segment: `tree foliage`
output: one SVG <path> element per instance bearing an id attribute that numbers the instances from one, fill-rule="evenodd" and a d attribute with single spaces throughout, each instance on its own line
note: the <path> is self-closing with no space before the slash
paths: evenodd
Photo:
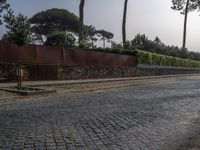
<path id="1" fill-rule="evenodd" d="M 27 17 L 26 17 L 21 14 L 17 15 L 19 16 L 14 16 L 14 12 L 10 9 L 9 9 L 7 14 L 4 17 L 4 22 L 6 23 L 6 27 L 8 31 L 7 32 L 3 37 L 3 39 L 9 40 L 9 41 L 18 45 L 18 46 L 22 46 L 30 42 L 31 36 L 30 28 L 30 24 L 28 22 Z"/>
<path id="2" fill-rule="evenodd" d="M 31 25 L 31 30 L 33 33 L 32 38 L 35 43 L 46 44 L 45 41 L 47 38 L 52 37 L 52 35 L 57 37 L 58 33 L 64 32 L 68 33 L 71 32 L 76 39 L 79 39 L 78 34 L 78 32 L 80 37 L 80 22 L 79 17 L 65 9 L 52 8 L 52 9 L 47 10 L 36 14 L 32 17 L 29 20 L 32 26 Z M 82 28 L 83 28 L 81 32 L 82 34 L 82 38 L 81 43 L 79 40 L 79 47 L 84 48 L 82 47 L 86 47 L 95 48 L 96 47 L 94 43 L 98 40 L 98 35 L 101 40 L 108 41 L 113 38 L 113 34 L 107 31 L 103 30 L 96 30 L 95 26 L 89 25 L 85 25 L 84 23 Z M 80 7 L 84 7 L 84 1 L 80 2 Z M 48 45 L 50 44 L 47 40 Z M 59 36 L 60 38 L 60 33 Z M 55 44 L 58 45 L 60 44 Z"/>
<path id="3" fill-rule="evenodd" d="M 19 16 L 14 16 L 14 13 L 10 8 L 7 13 L 4 17 L 4 22 L 6 23 L 6 27 L 8 31 L 7 32 L 3 37 L 3 39 L 9 40 L 11 42 L 19 46 L 20 47 L 24 45 L 29 43 L 31 38 L 30 25 L 28 22 L 28 21 L 27 17 L 26 17 L 21 14 L 17 15 Z M 21 72 L 22 68 L 21 63 L 20 64 L 19 62 L 17 71 L 18 81 L 18 88 L 20 91 L 22 84 Z M 21 60 L 21 49 L 19 49 L 19 60 Z"/>
<path id="4" fill-rule="evenodd" d="M 174 10 L 180 11 L 182 13 L 180 14 L 185 14 L 186 8 L 188 9 L 188 13 L 189 12 L 196 10 L 198 10 L 196 9 L 200 7 L 198 7 L 200 3 L 200 1 L 198 0 L 172 0 L 172 7 L 170 7 Z"/>
<path id="5" fill-rule="evenodd" d="M 88 47 L 92 48 L 96 48 L 95 44 L 94 43 L 98 40 L 96 36 L 96 28 L 93 26 L 91 25 L 87 26 L 89 25 L 84 25 L 83 32 L 83 39 L 79 44 L 79 46 L 80 48 L 84 47 L 84 48 Z"/>
<path id="6" fill-rule="evenodd" d="M 195 67 L 199 68 L 200 66 L 200 61 L 191 60 L 185 59 L 174 57 L 164 55 L 153 53 L 143 51 L 139 50 L 137 50 L 137 55 L 138 63 L 141 64 L 153 65 L 166 66 L 183 67 Z"/>
<path id="7" fill-rule="evenodd" d="M 75 45 L 76 39 L 72 33 L 58 32 L 54 32 L 56 33 L 53 33 L 47 36 L 47 41 L 46 39 L 45 45 L 53 46 L 64 47 L 74 47 Z"/>
<path id="8" fill-rule="evenodd" d="M 105 48 L 105 44 L 106 40 L 108 42 L 112 41 L 111 40 L 114 36 L 114 34 L 108 31 L 102 30 L 96 30 L 95 34 L 97 34 L 97 35 L 100 39 L 101 40 L 103 41 L 103 48 Z"/>
<path id="9" fill-rule="evenodd" d="M 97 41 L 97 38 L 95 37 L 96 33 L 96 28 L 94 26 L 90 25 L 89 26 L 85 25 L 83 29 L 83 33 L 84 39 L 88 40 L 89 41 L 93 41 L 91 42 Z"/>
<path id="10" fill-rule="evenodd" d="M 79 32 L 79 17 L 78 17 L 74 14 L 68 11 L 69 10 L 53 8 L 36 14 L 31 18 L 30 17 L 29 21 L 32 25 L 31 30 L 34 34 L 33 33 L 33 38 L 36 43 L 46 44 L 45 43 L 45 38 L 46 40 L 48 36 L 52 37 L 51 36 L 56 34 L 60 32 L 64 32 L 69 33 L 69 32 L 74 33 L 74 36 L 77 36 Z M 95 38 L 96 32 L 95 34 L 96 30 L 95 27 L 91 25 L 83 25 L 83 36 L 84 40 L 80 43 L 80 47 L 88 47 L 89 45 L 92 47 L 94 47 L 94 42 L 98 41 L 97 40 L 96 36 Z"/>
<path id="11" fill-rule="evenodd" d="M 0 26 L 2 23 L 1 17 L 2 18 L 1 14 L 3 11 L 4 10 L 9 8 L 9 4 L 7 4 L 7 0 L 0 0 Z"/>
<path id="12" fill-rule="evenodd" d="M 160 37 L 156 37 L 154 40 L 150 40 L 145 34 L 137 34 L 134 39 L 129 42 L 130 43 L 128 48 L 133 50 L 136 49 L 142 50 L 154 53 L 166 55 L 176 57 L 188 59 L 195 60 L 199 60 L 200 62 L 200 53 L 196 52 L 188 51 L 186 48 L 186 55 L 183 56 L 182 53 L 182 48 L 177 47 L 179 46 L 170 45 L 172 46 L 164 44 L 159 38 Z M 121 48 L 123 46 L 120 44 L 113 43 L 112 46 L 112 47 L 117 48 L 117 47 Z"/>
<path id="13" fill-rule="evenodd" d="M 40 12 L 36 14 L 31 18 L 30 17 L 29 21 L 32 25 L 32 31 L 40 35 L 47 35 L 52 33 L 55 32 L 72 31 L 70 32 L 78 33 L 79 28 L 78 27 L 79 19 L 76 15 L 72 13 L 67 10 L 63 9 L 62 9 L 55 8 Z"/>

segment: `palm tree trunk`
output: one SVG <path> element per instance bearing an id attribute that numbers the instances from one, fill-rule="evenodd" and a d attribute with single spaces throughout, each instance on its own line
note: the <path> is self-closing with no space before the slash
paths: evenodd
<path id="1" fill-rule="evenodd" d="M 80 2 L 79 9 L 79 47 L 81 44 L 82 39 L 83 41 L 83 26 L 84 22 L 83 24 L 84 16 L 84 8 L 85 0 L 81 0 Z"/>
<path id="2" fill-rule="evenodd" d="M 183 52 L 184 52 L 186 48 L 185 49 L 186 44 L 186 40 L 187 26 L 187 21 L 188 13 L 188 9 L 189 1 L 191 0 L 187 0 L 185 11 L 184 25 L 183 36 L 183 41 L 182 48 Z"/>
<path id="3" fill-rule="evenodd" d="M 125 0 L 124 5 L 124 12 L 123 16 L 122 29 L 122 34 L 123 42 L 123 46 L 125 46 L 126 42 L 126 20 L 127 10 L 127 6 L 128 0 Z"/>

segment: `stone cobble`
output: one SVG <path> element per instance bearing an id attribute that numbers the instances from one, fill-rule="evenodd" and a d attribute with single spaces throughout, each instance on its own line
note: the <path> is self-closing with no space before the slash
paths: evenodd
<path id="1" fill-rule="evenodd" d="M 191 123 L 191 120 L 195 120 L 199 118 L 200 103 L 199 99 L 200 93 L 199 94 L 200 78 L 195 77 L 174 80 L 170 83 L 166 83 L 161 80 L 159 84 L 149 85 L 131 86 L 129 87 L 96 92 L 76 93 L 68 93 L 64 95 L 43 96 L 33 100 L 14 101 L 9 103 L 2 103 L 0 106 L 0 149 L 5 150 L 63 150 L 68 149 L 73 150 L 124 150 L 138 150 L 177 149 L 186 143 L 188 138 L 197 131 Z"/>
<path id="2" fill-rule="evenodd" d="M 16 97 L 18 95 L 13 93 L 2 91 L 0 89 L 0 101 L 3 100 L 10 98 Z"/>

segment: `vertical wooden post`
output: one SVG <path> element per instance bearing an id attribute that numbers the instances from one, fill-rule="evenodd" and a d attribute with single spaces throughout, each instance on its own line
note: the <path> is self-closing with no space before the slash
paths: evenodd
<path id="1" fill-rule="evenodd" d="M 0 61 L 3 62 L 3 42 L 4 41 L 0 40 Z"/>
<path id="2" fill-rule="evenodd" d="M 17 87 L 19 91 L 20 89 L 20 48 L 18 46 L 18 61 L 16 75 L 17 73 Z"/>
<path id="3" fill-rule="evenodd" d="M 20 91 L 22 84 L 22 76 L 21 71 L 22 67 L 21 66 L 21 47 L 19 47 L 18 50 L 19 54 L 19 58 L 18 69 L 18 88 Z"/>
<path id="4" fill-rule="evenodd" d="M 65 60 L 65 50 L 66 49 L 62 48 L 62 64 L 64 64 Z"/>
<path id="5" fill-rule="evenodd" d="M 37 64 L 38 62 L 37 49 L 37 45 L 33 46 L 35 47 L 35 60 L 34 61 L 36 62 L 33 62 Z"/>

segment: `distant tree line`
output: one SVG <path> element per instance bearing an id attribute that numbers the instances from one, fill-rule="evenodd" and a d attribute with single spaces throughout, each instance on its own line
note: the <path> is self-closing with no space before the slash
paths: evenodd
<path id="1" fill-rule="evenodd" d="M 149 52 L 161 54 L 171 56 L 188 59 L 195 60 L 199 60 L 200 62 L 200 53 L 191 51 L 188 51 L 186 48 L 184 52 L 181 47 L 180 49 L 178 46 L 170 45 L 172 46 L 164 44 L 159 38 L 160 37 L 155 37 L 155 39 L 153 40 L 149 39 L 145 34 L 137 34 L 134 38 L 134 39 L 130 41 L 126 41 L 126 49 L 134 50 L 137 49 L 147 51 Z M 119 44 L 113 42 L 112 44 L 112 48 L 123 48 L 123 45 Z"/>

